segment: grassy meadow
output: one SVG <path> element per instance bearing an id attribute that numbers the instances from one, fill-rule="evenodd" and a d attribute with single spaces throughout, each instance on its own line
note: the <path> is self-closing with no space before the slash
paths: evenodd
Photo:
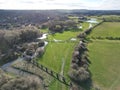
<path id="1" fill-rule="evenodd" d="M 92 74 L 92 79 L 95 85 L 99 86 L 100 88 L 100 90 L 120 90 L 120 41 L 110 40 L 94 40 L 93 42 L 88 44 L 89 56 L 90 62 L 91 60 L 90 70 Z"/>
<path id="2" fill-rule="evenodd" d="M 50 40 L 50 41 L 55 39 L 58 40 L 64 40 L 62 41 L 70 40 L 72 38 L 76 38 L 80 31 L 81 33 L 81 30 L 80 30 L 75 31 L 71 32 L 73 31 L 66 31 L 63 33 L 57 33 L 53 35 L 48 35 L 48 40 Z"/>
<path id="3" fill-rule="evenodd" d="M 61 73 L 63 71 L 64 78 L 65 76 L 68 80 L 69 82 L 68 74 L 69 68 L 70 70 L 70 65 L 72 57 L 72 54 L 75 47 L 78 44 L 79 40 L 79 39 L 76 38 L 78 34 L 84 30 L 88 28 L 89 28 L 89 23 L 87 22 L 83 22 L 82 25 L 83 28 L 81 29 L 66 30 L 62 33 L 49 34 L 47 39 L 46 39 L 48 42 L 48 44 L 46 48 L 45 47 L 45 52 L 43 56 L 42 57 L 38 59 L 38 62 L 52 70 L 58 73 Z M 52 90 L 69 90 L 69 88 L 61 83 L 55 79 L 56 80 L 53 80 L 49 86 L 49 88 L 47 89 Z M 49 30 L 45 29 L 45 32 L 44 29 L 40 31 L 44 32 L 42 33 L 47 33 L 47 31 Z M 53 41 L 56 39 L 57 40 L 61 40 L 64 42 L 57 42 Z M 69 39 L 74 38 L 75 38 L 77 39 L 76 41 L 72 41 Z M 61 69 L 63 64 L 64 62 L 64 66 L 63 70 Z M 78 25 L 79 27 L 79 24 Z"/>
<path id="4" fill-rule="evenodd" d="M 67 73 L 70 67 L 70 65 L 73 49 L 74 51 L 74 45 L 75 47 L 76 43 L 68 42 L 70 43 L 66 42 L 67 43 L 61 43 L 49 42 L 48 47 L 47 45 L 46 50 L 44 54 L 40 59 L 39 62 L 44 65 L 53 70 L 59 73 L 60 73 L 63 60 L 65 64 L 64 69 L 64 74 L 68 75 L 67 74 Z"/>
<path id="5" fill-rule="evenodd" d="M 93 86 L 101 88 L 99 89 L 102 90 L 120 90 L 120 69 L 119 71 L 120 65 L 120 41 L 118 40 L 107 40 L 106 37 L 111 37 L 113 38 L 120 37 L 120 22 L 105 22 L 98 26 L 94 29 L 92 31 L 88 37 L 88 38 L 92 40 L 88 45 L 88 53 L 90 61 L 91 61 L 90 68 L 89 68 L 91 72 L 92 76 Z M 101 37 L 102 39 L 101 41 L 100 38 L 97 37 Z"/>
<path id="6" fill-rule="evenodd" d="M 49 42 L 48 47 L 47 45 L 46 50 L 42 58 L 40 58 L 39 63 L 40 63 L 45 66 L 54 71 L 61 74 L 62 69 L 61 69 L 62 67 L 63 61 L 64 63 L 63 75 L 68 79 L 69 82 L 68 73 L 70 66 L 71 59 L 73 50 L 74 50 L 74 45 L 75 47 L 76 43 L 68 42 L 70 43 L 65 42 L 67 43 L 61 43 Z M 69 90 L 68 87 L 61 83 L 55 79 L 55 81 L 54 79 L 50 85 L 49 90 Z"/>
<path id="7" fill-rule="evenodd" d="M 64 76 L 65 77 L 68 79 L 69 82 L 68 74 L 69 68 L 70 70 L 70 65 L 73 51 L 75 46 L 76 46 L 79 41 L 79 40 L 74 41 L 70 41 L 71 38 L 76 38 L 76 37 L 81 31 L 82 30 L 77 30 L 75 31 L 65 31 L 62 33 L 57 33 L 53 35 L 49 34 L 47 39 L 49 42 L 45 49 L 45 51 L 44 55 L 40 58 L 39 57 L 38 62 L 52 70 L 56 72 L 61 74 L 62 71 Z M 55 79 L 54 79 L 49 86 L 49 90 L 69 90 L 69 87 L 66 86 Z M 54 42 L 54 39 L 58 40 L 62 40 L 64 42 Z M 64 62 L 64 66 L 63 70 L 61 69 L 63 64 Z"/>
<path id="8" fill-rule="evenodd" d="M 96 29 L 93 29 L 91 33 L 88 37 L 88 38 L 92 38 L 90 37 L 95 38 L 100 37 L 104 39 L 107 37 L 114 37 L 112 38 L 120 37 L 120 22 L 105 22 L 103 23 L 95 28 Z"/>

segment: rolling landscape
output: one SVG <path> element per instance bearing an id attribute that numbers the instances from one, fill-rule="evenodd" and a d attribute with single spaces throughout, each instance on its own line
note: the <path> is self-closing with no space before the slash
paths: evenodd
<path id="1" fill-rule="evenodd" d="M 42 2 L 35 1 L 30 1 L 22 2 L 21 0 L 17 0 L 21 3 L 28 3 L 34 6 L 33 8 L 26 6 L 20 8 L 18 3 L 18 7 L 16 5 L 14 7 L 10 6 L 11 2 L 8 2 L 6 7 L 3 7 L 4 0 L 0 1 L 0 2 L 0 64 L 0 90 L 120 90 L 120 57 L 120 12 L 119 8 L 115 10 L 113 6 L 109 7 L 109 8 L 105 6 L 100 9 L 92 4 L 98 3 L 97 1 L 93 0 L 89 2 L 89 0 L 84 0 L 88 3 L 85 4 L 88 5 L 90 9 L 78 8 L 79 0 L 75 3 L 69 2 L 69 4 L 67 0 L 63 3 L 64 2 L 58 2 L 55 0 L 50 0 Z M 46 6 L 45 2 L 49 4 L 48 8 L 43 8 L 43 6 Z M 63 6 L 70 6 L 68 7 L 59 8 L 58 6 Z M 38 2 L 41 6 L 40 6 L 34 2 Z M 93 7 L 87 4 L 90 3 Z M 103 4 L 106 0 L 103 0 Z M 113 3 L 107 3 L 111 5 Z M 14 1 L 15 5 L 17 2 Z M 116 7 L 118 5 L 116 2 Z M 34 4 L 37 6 L 35 8 Z M 52 4 L 49 2 L 53 2 Z M 55 3 L 55 7 L 53 7 Z M 112 0 L 109 1 L 112 2 Z"/>

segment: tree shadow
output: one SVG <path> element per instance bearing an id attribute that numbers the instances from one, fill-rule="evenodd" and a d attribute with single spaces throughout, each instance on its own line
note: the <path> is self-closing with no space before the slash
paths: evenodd
<path id="1" fill-rule="evenodd" d="M 91 72 L 89 70 L 90 76 L 91 77 L 87 80 L 81 83 L 80 84 L 81 87 L 85 90 L 91 90 L 92 86 L 93 88 L 92 76 Z"/>

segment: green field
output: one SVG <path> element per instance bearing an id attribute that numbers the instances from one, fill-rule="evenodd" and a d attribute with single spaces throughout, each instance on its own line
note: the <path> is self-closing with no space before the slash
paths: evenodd
<path id="1" fill-rule="evenodd" d="M 65 64 L 64 69 L 64 73 L 67 74 L 68 69 L 69 71 L 71 59 L 73 50 L 74 50 L 74 45 L 75 47 L 76 43 L 69 42 L 68 44 L 68 42 L 64 43 L 61 43 L 49 42 L 48 47 L 47 45 L 46 50 L 44 54 L 40 59 L 39 62 L 44 65 L 53 70 L 59 73 L 60 73 L 63 60 L 64 60 Z"/>
<path id="2" fill-rule="evenodd" d="M 98 25 L 95 29 L 93 29 L 91 33 L 88 37 L 88 38 L 92 38 L 90 37 L 95 38 L 99 37 L 103 38 L 110 37 L 117 38 L 115 37 L 120 37 L 120 22 L 106 22 L 102 23 L 99 27 Z"/>
<path id="3" fill-rule="evenodd" d="M 53 35 L 49 35 L 48 38 L 48 40 L 55 40 L 53 39 L 60 40 L 65 40 L 63 41 L 68 40 L 70 40 L 72 38 L 76 38 L 77 36 L 81 31 L 80 29 L 78 32 L 78 30 L 74 32 L 70 31 L 66 31 L 63 33 L 57 33 Z"/>
<path id="4" fill-rule="evenodd" d="M 90 70 L 92 74 L 92 79 L 94 83 L 98 85 L 101 89 L 99 90 L 120 90 L 120 64 L 119 66 L 120 62 L 120 41 L 116 41 L 102 40 L 97 40 L 93 41 L 94 42 L 88 44 L 89 54 L 90 62 L 91 60 Z"/>
<path id="5" fill-rule="evenodd" d="M 46 48 L 45 47 L 45 52 L 43 56 L 40 58 L 39 58 L 38 62 L 52 70 L 56 72 L 61 74 L 62 70 L 63 71 L 63 75 L 68 79 L 69 82 L 68 74 L 69 68 L 70 70 L 70 65 L 73 51 L 75 46 L 76 46 L 79 41 L 80 40 L 74 41 L 70 41 L 71 38 L 76 38 L 76 37 L 81 31 L 82 30 L 79 30 L 75 31 L 65 31 L 62 33 L 57 33 L 53 35 L 48 35 L 48 38 L 47 39 L 49 42 Z M 69 90 L 69 88 L 61 83 L 55 79 L 55 80 L 52 81 L 49 87 L 49 90 Z M 62 40 L 64 42 L 54 42 L 54 39 L 58 40 Z M 64 66 L 63 70 L 61 69 L 63 64 L 64 62 Z"/>
<path id="6" fill-rule="evenodd" d="M 72 57 L 72 54 L 76 45 L 78 44 L 79 40 L 79 39 L 76 38 L 77 36 L 81 32 L 89 27 L 89 23 L 85 22 L 83 24 L 82 22 L 82 27 L 84 28 L 80 29 L 66 30 L 62 33 L 49 34 L 47 39 L 45 39 L 49 42 L 46 48 L 45 47 L 45 52 L 43 56 L 42 57 L 38 59 L 38 62 L 52 70 L 56 72 L 61 74 L 61 71 L 63 71 L 64 78 L 65 76 L 68 80 L 69 82 L 68 74 L 69 68 L 70 70 L 70 65 Z M 49 90 L 68 90 L 70 89 L 66 86 L 62 84 L 58 81 L 57 80 L 53 80 L 49 86 Z M 69 39 L 74 38 L 75 38 L 77 39 L 76 41 L 72 41 Z M 45 32 L 44 30 L 44 29 L 40 31 L 47 33 L 46 32 L 49 31 L 45 29 Z M 53 40 L 62 40 L 62 42 L 56 42 Z M 64 66 L 63 70 L 61 69 L 63 64 L 64 62 Z"/>
<path id="7" fill-rule="evenodd" d="M 95 87 L 99 87 L 100 89 L 101 90 L 120 90 L 120 69 L 119 71 L 120 65 L 119 66 L 120 60 L 120 41 L 118 40 L 107 40 L 106 37 L 111 37 L 113 38 L 120 37 L 120 22 L 105 22 L 98 26 L 94 29 L 92 31 L 88 37 L 88 38 L 92 40 L 88 45 L 88 49 L 89 51 L 88 53 L 90 61 L 91 61 L 90 68 L 89 68 L 91 72 L 92 76 L 93 86 Z M 104 40 L 99 40 L 101 39 L 97 37 L 100 37 Z M 96 39 L 98 40 L 93 40 Z"/>
<path id="8" fill-rule="evenodd" d="M 61 69 L 63 62 L 65 63 L 64 66 L 63 72 L 65 77 L 69 80 L 67 76 L 68 76 L 68 73 L 70 66 L 71 59 L 73 50 L 74 50 L 74 45 L 75 47 L 76 43 L 68 42 L 70 43 L 65 42 L 67 43 L 60 43 L 50 42 L 46 48 L 45 54 L 44 54 L 42 58 L 40 58 L 39 62 L 43 65 L 48 67 L 48 68 L 53 70 L 54 71 L 58 73 L 61 73 L 62 70 Z M 65 86 L 66 85 L 61 84 L 59 81 L 56 80 L 52 83 L 51 84 L 49 88 L 51 88 L 48 90 L 57 90 L 55 89 L 60 90 L 67 90 Z M 65 88 L 62 88 L 63 87 Z"/>

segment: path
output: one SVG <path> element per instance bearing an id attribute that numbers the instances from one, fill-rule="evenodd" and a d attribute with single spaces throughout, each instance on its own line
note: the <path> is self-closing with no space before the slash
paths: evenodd
<path id="1" fill-rule="evenodd" d="M 62 63 L 60 75 L 61 74 L 63 77 L 64 73 L 64 69 L 65 61 L 63 57 L 62 59 Z"/>

